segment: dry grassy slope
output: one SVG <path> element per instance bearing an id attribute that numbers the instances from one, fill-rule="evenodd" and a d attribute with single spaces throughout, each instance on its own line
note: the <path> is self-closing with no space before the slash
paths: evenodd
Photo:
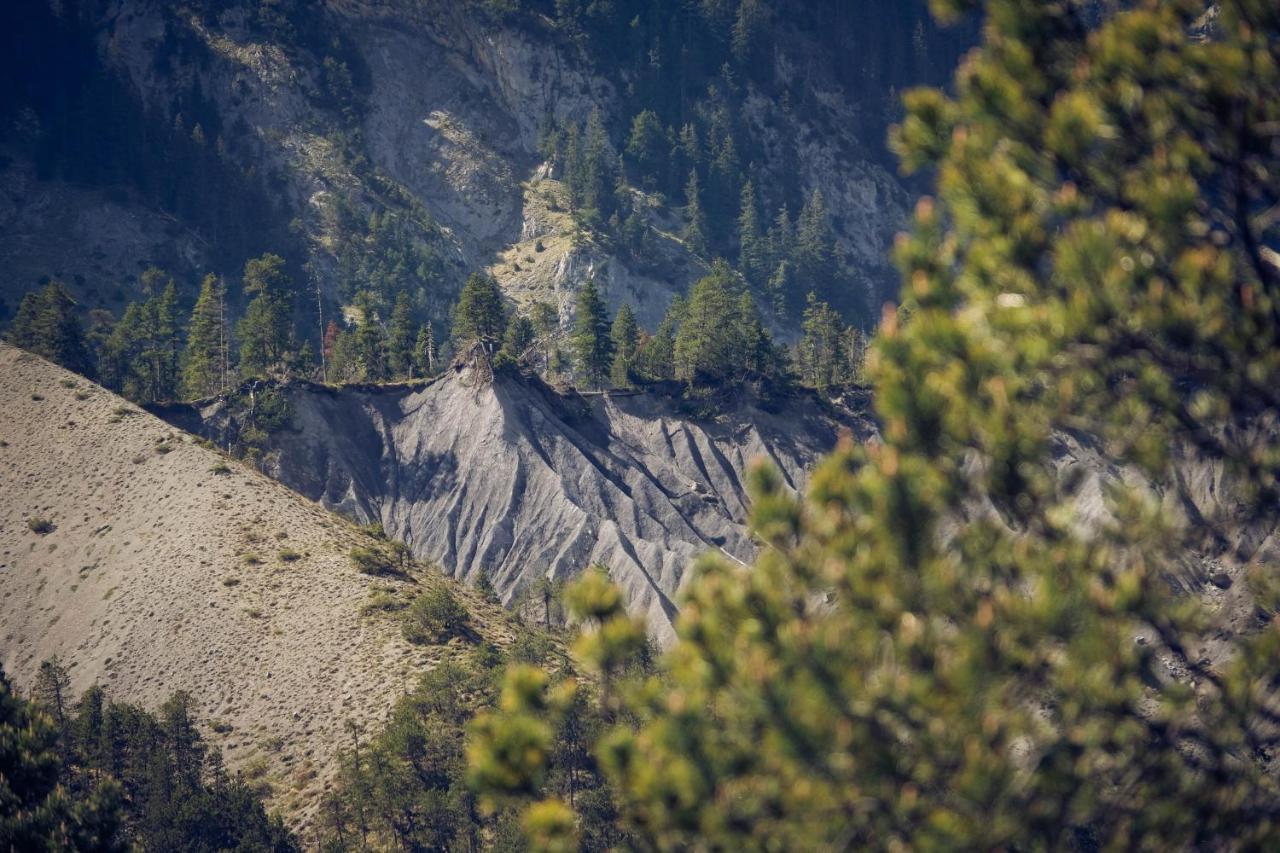
<path id="1" fill-rule="evenodd" d="M 57 653 L 70 664 L 76 693 L 99 682 L 114 696 L 155 707 L 176 689 L 193 693 L 210 741 L 223 748 L 229 765 L 270 782 L 273 806 L 305 833 L 322 792 L 330 783 L 347 718 L 375 727 L 418 672 L 470 647 L 410 647 L 401 638 L 391 617 L 360 615 L 374 582 L 354 571 L 347 555 L 365 534 L 265 476 L 229 460 L 229 474 L 210 471 L 225 459 L 194 444 L 193 439 L 90 382 L 12 347 L 0 343 L 0 661 L 19 684 L 29 684 L 41 661 Z M 502 644 L 511 638 L 510 623 L 502 609 L 487 605 L 458 585 L 482 636 Z M 391 583 L 405 596 L 416 586 L 454 582 L 425 571 L 414 583 Z M 57 527 L 43 536 L 30 530 L 31 517 L 47 518 Z M 285 547 L 303 555 L 290 563 L 279 558 Z M 209 728 L 213 721 L 231 725 L 223 734 Z M 247 554 L 259 555 L 261 565 L 246 563 Z"/>

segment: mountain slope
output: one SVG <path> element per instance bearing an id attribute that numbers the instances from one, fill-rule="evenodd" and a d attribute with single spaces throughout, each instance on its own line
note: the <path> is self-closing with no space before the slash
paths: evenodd
<path id="1" fill-rule="evenodd" d="M 286 256 L 320 292 L 328 317 L 360 287 L 375 290 L 389 302 L 406 291 L 419 314 L 443 327 L 460 283 L 471 271 L 490 268 L 517 302 L 537 297 L 570 312 L 574 290 L 591 275 L 607 281 L 611 307 L 632 300 L 649 326 L 705 267 L 677 235 L 684 223 L 658 199 L 680 206 L 687 169 L 642 203 L 657 251 L 628 252 L 544 209 L 563 177 L 545 161 L 539 137 L 549 124 L 582 123 L 595 108 L 603 114 L 614 150 L 622 154 L 644 81 L 632 79 L 636 46 L 615 54 L 548 18 L 551 3 L 482 4 L 470 1 L 342 0 L 278 3 L 122 0 L 112 3 L 0 11 L 12 35 L 0 67 L 0 255 L 17 274 L 0 285 L 10 308 L 41 276 L 63 277 L 88 307 L 119 311 L 147 264 L 162 264 L 190 288 L 209 270 L 235 278 L 247 257 L 269 250 Z M 851 304 L 878 304 L 893 293 L 898 279 L 884 259 L 892 236 L 905 220 L 910 198 L 881 149 L 898 88 L 945 73 L 973 35 L 936 31 L 919 0 L 887 13 L 866 2 L 852 5 L 840 17 L 861 21 L 856 46 L 823 44 L 817 25 L 796 26 L 803 15 L 779 15 L 774 52 L 757 63 L 759 74 L 688 72 L 687 106 L 663 119 L 677 135 L 683 123 L 736 127 L 742 170 L 756 179 L 766 226 L 785 203 L 794 217 L 807 190 L 822 188 L 845 267 Z M 727 117 L 694 107 L 710 86 L 733 89 L 734 115 Z M 307 293 L 299 308 L 300 332 L 319 337 L 315 294 Z M 84 122 L 95 126 L 94 142 L 82 150 Z M 525 245 L 540 238 L 548 246 L 545 257 Z M 495 15 L 501 5 L 524 11 Z"/>
<path id="2" fill-rule="evenodd" d="M 116 697 L 154 707 L 175 690 L 191 692 L 203 723 L 219 723 L 207 738 L 222 749 L 229 765 L 271 785 L 272 803 L 295 827 L 305 830 L 314 817 L 319 796 L 332 781 L 337 749 L 350 744 L 347 719 L 375 728 L 418 672 L 470 648 L 464 645 L 411 647 L 401 638 L 397 623 L 386 615 L 360 615 L 373 581 L 355 571 L 348 556 L 351 547 L 371 544 L 367 535 L 266 477 L 233 461 L 219 474 L 225 458 L 84 379 L 7 345 L 0 345 L 0 623 L 0 662 L 20 685 L 29 685 L 41 661 L 56 654 L 70 666 L 75 694 L 98 682 Z M 479 635 L 501 645 L 511 637 L 511 623 L 501 608 L 485 603 L 458 586 Z M 410 580 L 381 580 L 376 585 L 403 596 L 450 581 L 433 572 L 419 572 Z M 53 525 L 46 533 L 34 530 L 42 519 Z"/>
<path id="3" fill-rule="evenodd" d="M 850 429 L 862 440 L 875 433 L 865 409 L 823 405 L 812 395 L 800 394 L 781 400 L 775 413 L 746 398 L 716 417 L 698 417 L 685 410 L 678 395 L 612 393 L 601 396 L 560 395 L 535 379 L 500 372 L 492 383 L 481 382 L 471 369 L 457 366 L 440 378 L 420 386 L 364 386 L 336 389 L 303 383 L 283 387 L 292 423 L 270 436 L 264 469 L 301 493 L 363 521 L 379 521 L 389 533 L 458 577 L 473 580 L 483 568 L 507 603 L 542 577 L 564 579 L 599 561 L 625 590 L 631 611 L 644 614 L 659 640 L 671 640 L 676 595 L 694 559 L 715 548 L 746 564 L 756 551 L 746 527 L 746 472 L 753 458 L 772 460 L 795 490 L 802 489 L 812 463 L 834 447 L 839 430 Z M 244 427 L 243 408 L 216 403 L 166 407 L 160 414 L 182 427 L 234 445 Z"/>

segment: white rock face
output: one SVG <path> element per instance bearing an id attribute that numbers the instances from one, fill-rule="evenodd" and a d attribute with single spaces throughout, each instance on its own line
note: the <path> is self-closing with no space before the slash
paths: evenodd
<path id="1" fill-rule="evenodd" d="M 575 575 L 593 563 L 603 563 L 626 592 L 631 610 L 644 616 L 659 641 L 670 641 L 678 592 L 698 555 L 715 550 L 746 564 L 756 552 L 747 529 L 746 471 L 754 459 L 773 462 L 793 489 L 802 489 L 814 461 L 833 448 L 841 428 L 867 440 L 875 431 L 861 413 L 839 407 L 826 412 L 805 394 L 788 400 L 776 414 L 747 403 L 713 422 L 679 415 L 676 403 L 657 394 L 561 397 L 537 381 L 501 376 L 491 385 L 479 385 L 469 370 L 455 371 L 417 390 L 391 387 L 362 390 L 296 386 L 287 391 L 294 411 L 294 429 L 272 436 L 269 473 L 303 494 L 364 521 L 380 521 L 388 533 L 458 577 L 473 580 L 483 568 L 506 602 L 543 575 L 556 579 Z M 190 410 L 166 413 L 176 424 L 220 438 L 235 428 L 217 407 L 200 415 Z"/>

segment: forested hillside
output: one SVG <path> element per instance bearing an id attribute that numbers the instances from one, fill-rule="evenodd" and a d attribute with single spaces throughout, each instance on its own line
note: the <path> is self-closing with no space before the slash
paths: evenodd
<path id="1" fill-rule="evenodd" d="M 886 12 L 870 4 L 806 3 L 801 15 L 766 2 L 655 4 L 445 2 L 427 11 L 407 2 L 31 2 L 5 5 L 0 66 L 0 251 L 7 264 L 0 311 L 16 316 L 22 295 L 53 280 L 65 285 L 90 336 L 118 339 L 104 355 L 103 381 L 140 400 L 200 394 L 177 383 L 142 389 L 120 372 L 121 349 L 146 348 L 145 300 L 176 284 L 169 307 L 185 320 L 209 274 L 217 278 L 219 309 L 232 333 L 250 312 L 256 285 L 244 275 L 248 260 L 280 257 L 278 331 L 285 340 L 267 366 L 324 378 L 336 339 L 366 326 L 391 336 L 429 324 L 432 347 L 454 352 L 451 311 L 469 275 L 492 274 L 515 312 L 563 337 L 575 323 L 577 291 L 594 279 L 610 314 L 632 304 L 640 332 L 656 333 L 673 298 L 685 295 L 719 257 L 732 269 L 733 289 L 751 297 L 763 327 L 790 343 L 797 338 L 810 292 L 856 328 L 866 331 L 895 288 L 885 255 L 907 201 L 883 144 L 901 87 L 943 78 L 972 36 L 972 27 L 940 31 L 917 1 Z M 337 381 L 390 378 L 382 365 L 340 363 Z M 261 370 L 250 358 L 240 376 Z"/>

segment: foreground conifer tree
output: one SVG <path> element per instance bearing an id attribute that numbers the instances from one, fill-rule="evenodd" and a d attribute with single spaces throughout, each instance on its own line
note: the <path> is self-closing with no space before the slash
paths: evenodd
<path id="1" fill-rule="evenodd" d="M 1074 516 L 1072 488 L 1050 467 L 1054 436 L 1087 433 L 1108 456 L 1165 483 L 1175 453 L 1212 459 L 1226 469 L 1244 520 L 1275 514 L 1280 453 L 1273 439 L 1280 384 L 1280 220 L 1270 213 L 1280 201 L 1280 7 L 1269 0 L 1198 2 L 1140 0 L 1098 22 L 1095 2 L 937 2 L 940 12 L 985 8 L 984 45 L 959 69 L 954 96 L 915 91 L 894 142 L 907 167 L 935 169 L 939 197 L 920 202 L 913 232 L 897 246 L 909 313 L 887 310 L 869 363 L 884 442 L 864 449 L 847 442 L 814 474 L 806 501 L 795 500 L 766 468 L 756 471 L 753 527 L 765 547 L 750 572 L 712 556 L 702 562 L 686 593 L 677 641 L 658 679 L 618 679 L 642 634 L 597 574 L 568 598 L 594 627 L 577 651 L 600 671 L 602 701 L 616 725 L 595 743 L 628 831 L 656 849 L 1198 849 L 1271 847 L 1280 835 L 1280 795 L 1265 763 L 1276 747 L 1279 631 L 1274 620 L 1235 640 L 1235 653 L 1214 663 L 1202 653 L 1208 621 L 1192 599 L 1173 597 L 1167 577 L 1204 538 L 1211 519 L 1181 526 L 1143 489 L 1117 486 L 1108 499 L 1114 524 L 1085 526 Z M 514 672 L 502 713 L 477 723 L 470 748 L 473 782 L 496 795 L 533 798 L 550 727 L 537 723 L 560 699 L 521 669 Z M 576 825 L 567 802 L 531 802 L 525 826 L 540 847 L 572 844 Z M 1246 570 L 1262 613 L 1275 613 L 1277 564 L 1244 546 L 1225 555 Z"/>

